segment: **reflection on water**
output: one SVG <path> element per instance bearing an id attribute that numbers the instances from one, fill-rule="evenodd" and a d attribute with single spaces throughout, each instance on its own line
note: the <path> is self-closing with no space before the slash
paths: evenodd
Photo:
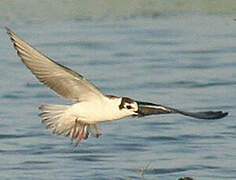
<path id="1" fill-rule="evenodd" d="M 10 28 L 45 54 L 63 64 L 82 74 L 93 82 L 107 94 L 112 94 L 131 97 L 138 100 L 142 100 L 180 108 L 187 110 L 220 110 L 229 111 L 231 115 L 221 120 L 213 121 L 196 120 L 178 115 L 153 116 L 142 118 L 128 118 L 118 121 L 102 124 L 103 134 L 100 139 L 90 138 L 78 147 L 74 147 L 65 137 L 52 135 L 40 122 L 38 106 L 45 103 L 62 104 L 71 102 L 58 97 L 50 90 L 38 82 L 19 60 L 4 29 L 0 30 L 2 41 L 0 45 L 0 56 L 1 86 L 0 95 L 1 99 L 0 118 L 1 122 L 0 131 L 0 165 L 1 179 L 55 179 L 55 174 L 58 179 L 100 179 L 141 179 L 142 173 L 145 179 L 162 179 L 171 180 L 186 176 L 207 180 L 218 179 L 235 179 L 235 148 L 236 128 L 234 119 L 236 74 L 236 39 L 235 22 L 230 18 L 215 16 L 191 16 L 186 16 L 149 18 L 143 17 L 118 20 L 84 21 L 74 20 L 54 23 L 46 22 L 35 24 L 9 24 Z"/>

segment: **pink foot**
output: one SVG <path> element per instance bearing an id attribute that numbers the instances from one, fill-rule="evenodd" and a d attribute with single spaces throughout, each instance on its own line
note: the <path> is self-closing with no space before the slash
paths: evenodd
<path id="1" fill-rule="evenodd" d="M 87 124 L 83 124 L 81 129 L 78 135 L 78 137 L 77 141 L 76 146 L 83 140 L 86 139 L 87 135 L 87 129 L 88 125 Z"/>

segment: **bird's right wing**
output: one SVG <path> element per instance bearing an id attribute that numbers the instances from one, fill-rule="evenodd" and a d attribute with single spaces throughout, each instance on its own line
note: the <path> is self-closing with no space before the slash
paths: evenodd
<path id="1" fill-rule="evenodd" d="M 136 101 L 138 105 L 138 109 L 137 114 L 139 116 L 144 116 L 162 114 L 178 113 L 183 115 L 192 117 L 200 119 L 219 119 L 224 117 L 228 115 L 228 112 L 217 111 L 213 111 L 195 112 L 188 112 L 180 110 L 174 108 L 170 108 L 165 106 L 155 104 L 146 102 L 142 102 Z"/>
<path id="2" fill-rule="evenodd" d="M 47 57 L 41 53 L 24 41 L 9 29 L 7 27 L 7 31 L 13 43 L 18 55 L 19 55 L 23 62 L 39 80 L 59 94 L 66 98 L 71 99 L 75 101 L 82 101 L 102 97 L 104 96 L 102 92 L 95 86 L 79 74 L 66 67 L 59 64 Z"/>

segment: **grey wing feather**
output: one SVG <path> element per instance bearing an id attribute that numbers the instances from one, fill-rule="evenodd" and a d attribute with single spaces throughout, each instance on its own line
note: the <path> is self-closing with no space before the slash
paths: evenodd
<path id="1" fill-rule="evenodd" d="M 177 110 L 175 108 L 176 113 L 179 113 L 183 115 L 192 117 L 200 119 L 210 119 L 208 120 L 215 119 L 220 119 L 228 115 L 228 112 L 216 111 L 210 111 L 194 112 L 189 112 Z"/>
<path id="2" fill-rule="evenodd" d="M 18 54 L 21 58 L 23 62 L 39 80 L 59 94 L 66 98 L 78 101 L 88 100 L 91 96 L 92 98 L 96 97 L 100 97 L 104 96 L 102 92 L 95 86 L 79 74 L 66 67 L 55 62 L 49 58 L 38 51 L 27 43 L 21 39 L 9 29 L 7 27 L 7 31 L 11 39 Z"/>
<path id="3" fill-rule="evenodd" d="M 138 106 L 137 116 L 145 116 L 159 114 L 163 114 L 178 113 L 183 115 L 192 117 L 200 119 L 219 119 L 224 117 L 228 115 L 228 112 L 217 111 L 213 111 L 195 112 L 188 112 L 179 110 L 174 108 L 170 108 L 165 106 L 155 104 L 146 102 L 138 102 L 137 100 Z"/>

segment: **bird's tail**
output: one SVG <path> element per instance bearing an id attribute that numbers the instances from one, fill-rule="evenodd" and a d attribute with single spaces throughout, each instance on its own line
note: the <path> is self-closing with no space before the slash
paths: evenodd
<path id="1" fill-rule="evenodd" d="M 54 134 L 61 135 L 70 136 L 74 138 L 76 138 L 78 135 L 81 129 L 84 122 L 80 122 L 80 120 L 78 119 L 69 112 L 70 105 L 64 105 L 44 104 L 46 105 L 41 105 L 39 109 L 43 112 L 39 115 L 42 119 L 42 123 L 44 123 L 48 129 L 51 129 Z M 86 133 L 87 135 L 91 134 L 93 136 L 98 138 L 101 134 L 101 132 L 98 124 L 88 124 L 88 128 L 86 129 Z M 72 134 L 74 134 L 75 132 L 76 136 Z"/>
<path id="2" fill-rule="evenodd" d="M 57 134 L 58 135 L 63 135 L 67 136 L 70 135 L 71 130 L 73 127 L 75 119 L 75 117 L 71 116 L 68 112 L 69 107 L 70 109 L 70 105 L 62 105 L 44 104 L 46 105 L 41 105 L 39 109 L 43 112 L 39 115 L 42 119 L 42 123 L 44 123 L 48 129 L 51 129 L 53 133 Z"/>

